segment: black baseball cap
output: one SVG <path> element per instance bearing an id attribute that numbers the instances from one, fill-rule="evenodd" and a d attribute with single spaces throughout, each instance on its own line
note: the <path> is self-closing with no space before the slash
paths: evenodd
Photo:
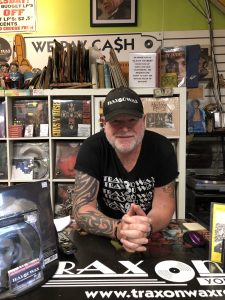
<path id="1" fill-rule="evenodd" d="M 119 114 L 127 114 L 131 115 L 135 117 L 141 118 L 144 114 L 142 102 L 138 94 L 131 89 L 127 87 L 120 87 L 114 89 L 109 92 L 103 104 L 103 114 L 105 118 L 106 121 L 108 121 Z"/>

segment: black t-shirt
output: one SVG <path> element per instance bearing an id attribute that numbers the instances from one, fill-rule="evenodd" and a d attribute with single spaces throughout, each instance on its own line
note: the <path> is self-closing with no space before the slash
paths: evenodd
<path id="1" fill-rule="evenodd" d="M 95 178 L 99 181 L 100 185 L 98 196 L 98 209 L 108 216 L 115 218 L 121 218 L 128 210 L 132 202 L 133 203 L 139 204 L 146 213 L 151 209 L 154 190 L 154 187 L 158 187 L 163 186 L 174 180 L 178 176 L 177 165 L 177 158 L 171 143 L 167 138 L 157 133 L 146 130 L 143 138 L 141 151 L 136 164 L 133 169 L 129 172 L 125 170 L 114 150 L 107 140 L 103 131 L 93 135 L 84 141 L 79 151 L 75 168 Z"/>

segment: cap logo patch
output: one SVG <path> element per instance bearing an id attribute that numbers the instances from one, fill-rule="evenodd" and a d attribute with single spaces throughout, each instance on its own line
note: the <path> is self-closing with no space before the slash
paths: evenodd
<path id="1" fill-rule="evenodd" d="M 122 98 L 118 98 L 113 100 L 108 101 L 107 106 L 108 104 L 108 106 L 113 104 L 115 103 L 128 102 L 137 103 L 139 102 L 135 99 L 124 97 L 120 97 Z"/>

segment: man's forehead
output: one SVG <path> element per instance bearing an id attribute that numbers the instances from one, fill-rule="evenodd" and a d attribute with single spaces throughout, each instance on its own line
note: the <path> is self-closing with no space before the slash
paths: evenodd
<path id="1" fill-rule="evenodd" d="M 115 116 L 110 119 L 109 121 L 122 120 L 132 120 L 130 119 L 134 120 L 133 119 L 137 120 L 141 119 L 139 117 L 129 114 L 119 114 Z"/>

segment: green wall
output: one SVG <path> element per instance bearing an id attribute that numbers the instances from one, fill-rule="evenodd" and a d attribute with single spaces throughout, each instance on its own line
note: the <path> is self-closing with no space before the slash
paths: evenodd
<path id="1" fill-rule="evenodd" d="M 143 32 L 166 31 L 193 30 L 204 30 L 208 29 L 208 25 L 206 19 L 192 6 L 188 0 L 137 0 L 138 4 L 138 25 L 130 27 L 90 27 L 90 0 L 67 0 L 62 2 L 57 0 L 37 0 L 37 31 L 34 35 L 86 34 L 128 32 Z M 225 29 L 225 15 L 214 6 L 212 6 L 212 17 L 214 29 Z M 202 4 L 204 7 L 204 0 L 199 0 Z M 196 3 L 197 3 L 197 0 L 191 0 Z"/>

